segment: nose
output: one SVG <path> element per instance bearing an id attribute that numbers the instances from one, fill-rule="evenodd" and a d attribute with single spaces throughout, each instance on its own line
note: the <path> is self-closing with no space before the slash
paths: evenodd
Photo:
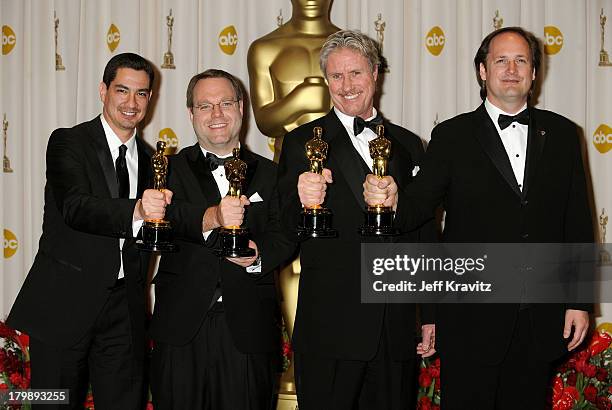
<path id="1" fill-rule="evenodd" d="M 344 76 L 342 82 L 342 90 L 346 92 L 350 91 L 352 88 L 352 81 L 350 78 L 350 76 Z"/>
<path id="2" fill-rule="evenodd" d="M 130 93 L 132 92 L 128 93 L 128 98 L 127 102 L 130 107 L 134 107 L 137 105 L 136 100 L 136 93 Z"/>
<path id="3" fill-rule="evenodd" d="M 220 104 L 214 104 L 212 108 L 211 115 L 213 117 L 219 117 L 223 116 L 223 112 L 221 109 Z"/>
<path id="4" fill-rule="evenodd" d="M 517 66 L 515 61 L 514 60 L 510 60 L 507 67 L 507 71 L 512 72 L 516 72 L 517 70 Z"/>

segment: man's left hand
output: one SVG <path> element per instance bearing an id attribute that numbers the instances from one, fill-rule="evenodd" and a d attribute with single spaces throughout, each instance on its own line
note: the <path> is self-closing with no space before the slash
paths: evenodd
<path id="1" fill-rule="evenodd" d="M 571 351 L 582 343 L 588 330 L 589 320 L 589 315 L 587 311 L 568 309 L 565 315 L 565 321 L 563 333 L 563 338 L 568 339 L 572 332 L 572 326 L 573 328 L 573 337 L 568 344 L 568 351 Z"/>
<path id="2" fill-rule="evenodd" d="M 251 240 L 249 240 L 249 248 L 251 248 L 255 250 L 255 255 L 250 257 L 227 257 L 226 259 L 231 262 L 245 268 L 250 266 L 254 263 L 258 256 L 258 249 L 256 244 Z"/>
<path id="3" fill-rule="evenodd" d="M 388 207 L 392 207 L 395 212 L 397 208 L 398 198 L 398 187 L 392 176 L 386 176 L 382 178 L 379 178 L 372 174 L 368 174 L 364 183 L 363 184 L 364 191 L 363 193 L 366 204 L 370 206 L 382 205 Z"/>

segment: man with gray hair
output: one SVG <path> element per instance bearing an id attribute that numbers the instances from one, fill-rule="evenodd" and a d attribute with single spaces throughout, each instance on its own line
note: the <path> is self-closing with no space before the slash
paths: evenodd
<path id="1" fill-rule="evenodd" d="M 379 124 L 385 126 L 385 137 L 391 141 L 393 148 L 388 165 L 389 175 L 379 181 L 380 189 L 386 193 L 380 202 L 398 212 L 398 197 L 410 182 L 423 153 L 422 141 L 414 134 L 384 119 L 373 106 L 378 79 L 386 64 L 377 43 L 369 37 L 353 30 L 343 30 L 329 36 L 321 50 L 320 65 L 327 81 L 334 107 L 327 115 L 297 128 L 286 135 L 279 163 L 279 189 L 281 201 L 281 224 L 298 241 L 295 233 L 302 207 L 323 203 L 334 212 L 333 225 L 339 236 L 329 239 L 311 239 L 301 242 L 301 269 L 299 298 L 293 337 L 297 390 L 300 409 L 408 409 L 414 406 L 414 348 L 415 305 L 361 303 L 360 280 L 360 237 L 357 231 L 363 222 L 364 198 L 364 184 L 366 176 L 373 173 L 368 143 L 377 136 L 372 128 Z M 304 145 L 313 136 L 313 127 L 323 127 L 323 139 L 328 145 L 328 158 L 321 175 L 310 172 Z M 419 229 L 401 233 L 398 239 L 402 241 L 436 241 L 435 227 L 431 221 Z"/>

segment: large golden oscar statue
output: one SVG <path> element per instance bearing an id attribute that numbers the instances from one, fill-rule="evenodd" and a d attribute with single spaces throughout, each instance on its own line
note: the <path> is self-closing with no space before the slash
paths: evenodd
<path id="1" fill-rule="evenodd" d="M 277 29 L 254 41 L 249 48 L 247 61 L 248 65 L 250 88 L 253 110 L 258 128 L 266 136 L 275 139 L 275 160 L 279 157 L 282 138 L 285 134 L 298 126 L 325 115 L 331 107 L 331 102 L 326 84 L 319 67 L 319 53 L 322 45 L 329 35 L 339 30 L 329 19 L 331 0 L 310 1 L 304 0 L 292 0 L 292 18 Z"/>
<path id="2" fill-rule="evenodd" d="M 332 106 L 327 86 L 319 67 L 319 55 L 322 45 L 328 36 L 341 29 L 331 23 L 330 16 L 331 0 L 292 0 L 292 17 L 289 21 L 270 33 L 256 40 L 250 45 L 248 53 L 248 66 L 251 98 L 255 119 L 258 127 L 265 136 L 274 139 L 275 154 L 274 159 L 278 160 L 284 135 L 298 126 L 325 115 Z M 292 335 L 296 308 L 300 269 L 299 258 L 281 271 L 279 280 L 283 298 L 282 307 L 287 332 Z M 278 410 L 296 409 L 295 388 L 293 373 L 293 363 L 281 378 Z"/>

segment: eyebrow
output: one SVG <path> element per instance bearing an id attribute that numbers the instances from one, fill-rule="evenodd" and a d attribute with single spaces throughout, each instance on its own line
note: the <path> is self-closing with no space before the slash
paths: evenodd
<path id="1" fill-rule="evenodd" d="M 114 87 L 117 88 L 121 88 L 129 90 L 131 89 L 127 86 L 122 84 L 115 84 Z M 139 92 L 144 91 L 149 92 L 150 90 L 150 88 L 143 88 L 136 90 Z"/>

